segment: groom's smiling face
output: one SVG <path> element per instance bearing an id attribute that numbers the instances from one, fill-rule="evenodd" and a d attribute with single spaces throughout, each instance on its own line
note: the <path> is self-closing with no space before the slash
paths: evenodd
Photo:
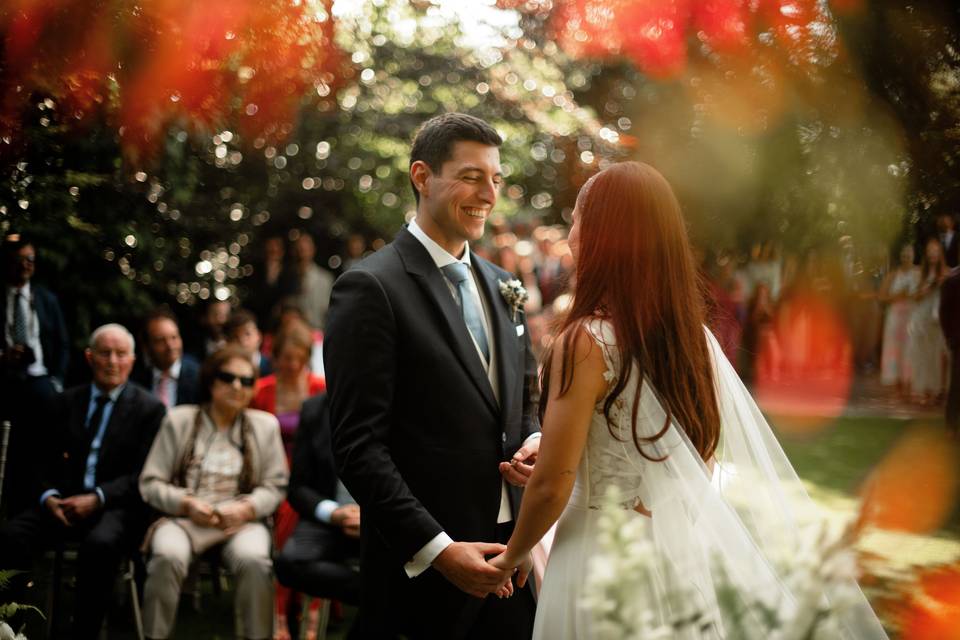
<path id="1" fill-rule="evenodd" d="M 495 206 L 502 180 L 499 151 L 498 147 L 471 141 L 459 141 L 453 144 L 451 156 L 442 166 L 440 172 L 433 172 L 425 163 L 417 162 L 411 168 L 414 182 L 420 186 L 420 205 L 418 211 L 417 222 L 429 236 L 453 255 L 460 257 L 465 242 L 477 240 L 482 237 L 486 221 Z"/>

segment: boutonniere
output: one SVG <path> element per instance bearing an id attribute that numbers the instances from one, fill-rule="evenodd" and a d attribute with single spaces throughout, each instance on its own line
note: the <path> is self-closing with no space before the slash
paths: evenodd
<path id="1" fill-rule="evenodd" d="M 512 321 L 516 322 L 517 313 L 522 310 L 524 305 L 529 299 L 529 295 L 519 279 L 511 279 L 506 282 L 498 279 L 499 290 L 504 299 L 511 308 L 512 316 Z"/>

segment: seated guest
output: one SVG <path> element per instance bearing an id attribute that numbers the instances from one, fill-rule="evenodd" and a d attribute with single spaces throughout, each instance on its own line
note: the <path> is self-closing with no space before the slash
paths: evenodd
<path id="1" fill-rule="evenodd" d="M 283 497 L 289 476 L 277 419 L 262 411 L 248 409 L 257 375 L 246 350 L 231 344 L 207 358 L 201 370 L 201 384 L 206 396 L 201 405 L 184 405 L 171 409 L 153 444 L 140 477 L 140 492 L 147 503 L 166 515 L 152 527 L 143 546 L 150 551 L 144 595 L 144 625 L 147 638 L 169 638 L 173 629 L 182 583 L 195 557 L 220 544 L 227 569 L 237 577 L 236 610 L 243 627 L 238 634 L 245 638 L 270 638 L 272 629 L 271 610 L 273 591 L 270 532 L 263 521 L 275 511 Z"/>
<path id="2" fill-rule="evenodd" d="M 148 314 L 144 324 L 143 337 L 145 356 L 145 362 L 135 368 L 133 375 L 134 380 L 149 390 L 168 407 L 184 404 L 196 404 L 200 390 L 199 377 L 199 363 L 191 356 L 183 353 L 183 343 L 176 318 L 168 307 L 161 307 Z"/>
<path id="3" fill-rule="evenodd" d="M 253 313 L 245 309 L 238 309 L 233 312 L 224 327 L 224 332 L 227 342 L 239 345 L 249 351 L 252 355 L 254 366 L 258 368 L 260 378 L 273 374 L 273 366 L 270 358 L 261 353 L 262 335 L 258 327 L 256 318 Z"/>
<path id="4" fill-rule="evenodd" d="M 288 500 L 299 515 L 299 521 L 275 562 L 275 571 L 281 584 L 309 595 L 355 603 L 359 602 L 360 586 L 359 572 L 349 566 L 359 558 L 360 510 L 337 478 L 331 444 L 331 434 L 326 395 L 322 394 L 304 401 L 294 446 Z"/>
<path id="5" fill-rule="evenodd" d="M 294 436 L 298 426 L 302 404 L 309 397 L 325 390 L 325 379 L 312 373 L 308 366 L 312 345 L 312 334 L 309 326 L 301 322 L 289 321 L 277 335 L 273 343 L 273 351 L 276 373 L 259 381 L 251 406 L 275 414 L 279 422 L 288 462 L 292 451 Z M 281 548 L 296 525 L 297 518 L 296 511 L 285 501 L 278 510 L 275 519 L 274 541 L 276 548 Z M 281 585 L 277 588 L 276 605 L 276 640 L 284 640 L 289 637 L 286 614 L 290 598 L 290 592 Z"/>
<path id="6" fill-rule="evenodd" d="M 80 542 L 77 570 L 77 607 L 74 624 L 76 638 L 98 638 L 117 568 L 124 555 L 136 549 L 147 526 L 147 512 L 137 491 L 137 478 L 165 413 L 164 405 L 128 379 L 135 357 L 133 336 L 120 324 L 108 324 L 93 331 L 85 356 L 92 369 L 93 383 L 70 388 L 52 400 L 51 414 L 41 425 L 47 445 L 43 484 L 45 489 L 34 507 L 0 527 L 0 568 L 28 568 L 35 555 L 63 541 Z"/>

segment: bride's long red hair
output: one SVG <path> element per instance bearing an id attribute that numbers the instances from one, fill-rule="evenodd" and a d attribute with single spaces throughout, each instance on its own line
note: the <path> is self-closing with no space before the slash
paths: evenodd
<path id="1" fill-rule="evenodd" d="M 718 445 L 720 422 L 711 364 L 704 327 L 704 296 L 679 204 L 667 180 L 651 166 L 637 162 L 616 163 L 593 177 L 580 193 L 577 203 L 580 225 L 579 253 L 576 269 L 576 289 L 569 312 L 561 319 L 557 334 L 563 347 L 559 395 L 569 391 L 574 371 L 574 344 L 578 328 L 599 314 L 612 323 L 622 366 L 604 405 L 604 414 L 613 434 L 611 412 L 616 401 L 626 387 L 633 368 L 637 366 L 640 380 L 650 385 L 668 416 L 663 428 L 653 437 L 640 437 L 636 431 L 640 394 L 638 390 L 632 409 L 632 436 L 635 446 L 647 459 L 660 460 L 644 452 L 643 445 L 655 442 L 665 433 L 671 421 L 682 427 L 704 461 L 709 459 Z M 545 353 L 540 404 L 541 421 L 548 402 L 553 346 Z"/>

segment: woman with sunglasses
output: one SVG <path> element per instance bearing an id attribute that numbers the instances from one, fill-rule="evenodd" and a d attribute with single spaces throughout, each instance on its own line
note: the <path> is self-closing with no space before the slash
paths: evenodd
<path id="1" fill-rule="evenodd" d="M 277 419 L 265 412 L 249 408 L 257 373 L 248 352 L 231 344 L 208 357 L 201 370 L 201 384 L 207 399 L 199 405 L 181 405 L 170 410 L 152 447 L 140 477 L 140 491 L 145 501 L 165 515 L 151 529 L 143 546 L 150 552 L 144 596 L 144 621 L 147 638 L 168 638 L 172 633 L 181 586 L 193 559 L 220 544 L 224 567 L 236 576 L 236 603 L 239 638 L 271 638 L 273 586 L 270 533 L 263 520 L 273 513 L 284 497 L 288 479 L 288 470 Z"/>

